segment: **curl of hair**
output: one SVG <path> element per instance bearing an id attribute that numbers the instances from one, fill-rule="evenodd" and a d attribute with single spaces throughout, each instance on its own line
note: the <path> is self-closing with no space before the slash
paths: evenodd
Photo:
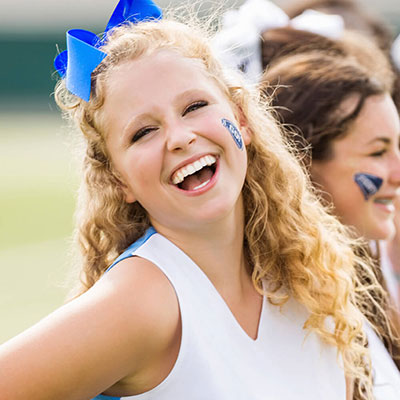
<path id="1" fill-rule="evenodd" d="M 370 276 L 370 267 L 351 250 L 355 242 L 345 228 L 323 208 L 295 154 L 294 147 L 286 142 L 272 116 L 265 112 L 266 104 L 257 95 L 252 93 L 231 73 L 224 71 L 212 53 L 206 36 L 196 27 L 166 19 L 159 22 L 149 22 L 121 27 L 114 30 L 103 50 L 108 54 L 92 76 L 92 95 L 88 103 L 69 94 L 61 81 L 56 90 L 57 103 L 76 121 L 86 140 L 86 152 L 83 162 L 84 177 L 79 198 L 78 237 L 83 255 L 82 281 L 81 292 L 89 289 L 103 273 L 116 255 L 143 234 L 149 223 L 145 210 L 138 204 L 125 204 L 118 174 L 114 169 L 107 152 L 102 108 L 107 91 L 107 80 L 113 70 L 121 63 L 151 54 L 160 49 L 169 49 L 189 58 L 200 60 L 207 75 L 216 82 L 237 114 L 245 116 L 253 138 L 247 149 L 249 161 L 243 192 L 245 208 L 245 253 L 252 268 L 253 282 L 260 292 L 264 292 L 272 303 L 283 304 L 292 295 L 309 310 L 310 316 L 305 323 L 306 329 L 317 334 L 325 341 L 336 346 L 343 358 L 345 373 L 358 380 L 360 393 L 366 398 L 373 398 L 368 351 L 364 346 L 366 339 L 362 327 L 362 315 L 356 305 L 358 294 L 367 291 L 355 274 L 353 266 L 358 261 Z M 376 279 L 371 275 L 371 285 L 377 285 Z M 269 285 L 263 289 L 263 280 L 268 280 Z M 328 324 L 333 321 L 333 328 Z"/>

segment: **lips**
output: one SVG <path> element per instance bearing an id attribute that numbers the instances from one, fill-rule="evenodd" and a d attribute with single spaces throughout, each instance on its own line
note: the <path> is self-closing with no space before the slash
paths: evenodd
<path id="1" fill-rule="evenodd" d="M 193 162 L 187 164 L 177 170 L 173 174 L 171 178 L 171 182 L 175 185 L 177 185 L 182 182 L 186 177 L 194 174 L 201 170 L 205 167 L 213 165 L 217 160 L 215 156 L 211 155 L 206 155 Z"/>
<path id="2" fill-rule="evenodd" d="M 374 202 L 377 203 L 387 205 L 393 204 L 393 199 L 385 198 L 378 198 L 380 199 L 375 199 Z"/>
<path id="3" fill-rule="evenodd" d="M 373 200 L 374 205 L 375 204 L 381 209 L 388 213 L 393 213 L 395 212 L 394 199 L 393 197 L 380 197 Z"/>
<path id="4" fill-rule="evenodd" d="M 195 160 L 185 164 L 173 173 L 170 180 L 172 184 L 185 191 L 196 191 L 206 186 L 211 180 L 216 170 L 216 165 L 217 159 L 214 155 L 208 154 L 198 158 Z"/>

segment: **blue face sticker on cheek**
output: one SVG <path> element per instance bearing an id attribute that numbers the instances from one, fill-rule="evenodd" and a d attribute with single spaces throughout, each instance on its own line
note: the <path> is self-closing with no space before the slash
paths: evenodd
<path id="1" fill-rule="evenodd" d="M 221 118 L 222 125 L 228 130 L 235 142 L 237 146 L 240 150 L 243 150 L 243 140 L 241 134 L 235 125 L 227 119 L 223 118 L 222 120 Z"/>
<path id="2" fill-rule="evenodd" d="M 377 176 L 371 174 L 363 173 L 358 173 L 354 175 L 354 180 L 361 190 L 364 196 L 365 200 L 367 200 L 376 193 L 377 193 L 383 183 L 383 179 Z"/>

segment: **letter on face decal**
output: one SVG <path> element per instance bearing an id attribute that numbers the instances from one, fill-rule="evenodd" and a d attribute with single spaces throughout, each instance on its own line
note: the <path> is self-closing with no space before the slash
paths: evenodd
<path id="1" fill-rule="evenodd" d="M 358 173 L 354 175 L 354 180 L 361 190 L 364 196 L 365 200 L 367 200 L 373 195 L 378 192 L 383 182 L 383 179 L 377 176 L 371 174 L 363 173 Z"/>
<path id="2" fill-rule="evenodd" d="M 239 130 L 237 128 L 232 122 L 224 118 L 221 121 L 223 126 L 229 131 L 237 146 L 240 150 L 243 150 L 243 142 L 242 137 Z"/>

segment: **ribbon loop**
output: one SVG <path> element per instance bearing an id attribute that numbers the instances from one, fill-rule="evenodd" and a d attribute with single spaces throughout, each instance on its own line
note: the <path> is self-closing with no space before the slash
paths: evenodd
<path id="1" fill-rule="evenodd" d="M 250 83 L 257 83 L 262 75 L 261 51 L 260 40 L 261 33 L 266 30 L 280 27 L 287 26 L 289 22 L 289 17 L 279 7 L 269 0 L 247 0 L 239 9 L 227 11 L 223 16 L 222 23 L 222 29 L 215 36 L 212 43 L 212 46 L 221 62 L 226 66 L 232 69 L 240 70 Z"/>
<path id="2" fill-rule="evenodd" d="M 400 70 L 400 34 L 399 34 L 392 44 L 391 53 L 392 58 L 395 65 L 399 72 Z"/>
<path id="3" fill-rule="evenodd" d="M 95 68 L 100 64 L 107 54 L 99 49 L 107 42 L 107 33 L 116 27 L 128 22 L 136 23 L 153 19 L 157 20 L 162 18 L 162 10 L 151 0 L 120 0 L 113 12 L 105 30 L 106 34 L 101 41 L 98 36 L 89 31 L 78 29 L 69 30 L 67 33 L 67 50 L 59 54 L 54 61 L 54 66 L 61 77 L 66 79 L 66 87 L 70 92 L 84 100 L 89 102 L 91 89 L 91 75 Z"/>
<path id="4" fill-rule="evenodd" d="M 126 0 L 124 1 L 120 1 L 116 7 L 107 25 L 105 32 L 108 32 L 114 28 L 124 23 L 128 22 L 136 23 L 153 19 L 157 20 L 162 18 L 162 11 L 156 4 L 151 1 L 145 0 Z"/>
<path id="5" fill-rule="evenodd" d="M 298 16 L 294 18 L 290 21 L 290 26 L 295 29 L 308 31 L 312 33 L 318 34 L 334 40 L 340 39 L 343 34 L 345 27 L 344 20 L 340 15 L 332 14 L 327 14 L 314 10 L 308 9 Z"/>
<path id="6" fill-rule="evenodd" d="M 69 91 L 86 101 L 89 101 L 91 88 L 91 75 L 93 71 L 101 62 L 105 58 L 107 54 L 96 48 L 98 41 L 98 37 L 94 34 L 88 31 L 80 30 L 79 29 L 67 31 L 67 41 L 68 53 L 67 58 L 66 85 Z"/>

